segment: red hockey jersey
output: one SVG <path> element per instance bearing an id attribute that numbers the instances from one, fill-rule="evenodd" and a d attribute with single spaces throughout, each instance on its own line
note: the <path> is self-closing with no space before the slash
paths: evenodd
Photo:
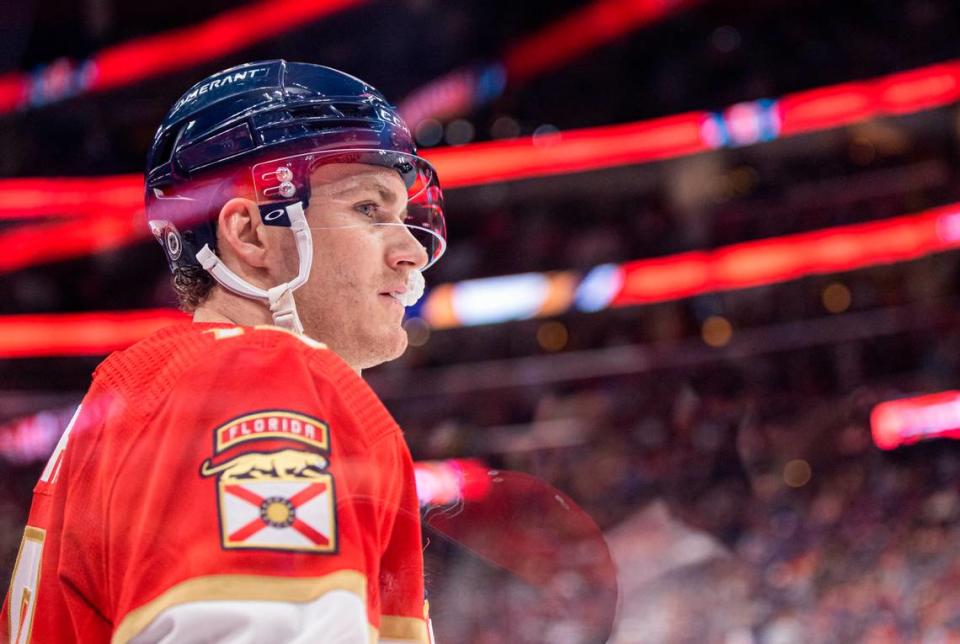
<path id="1" fill-rule="evenodd" d="M 91 387 L 35 488 L 33 504 L 0 620 L 0 638 L 16 643 L 215 641 L 266 632 L 277 642 L 308 634 L 306 641 L 368 641 L 427 641 L 420 524 L 411 457 L 397 425 L 364 381 L 324 346 L 274 327 L 185 324 L 168 328 L 104 361 L 96 370 Z"/>

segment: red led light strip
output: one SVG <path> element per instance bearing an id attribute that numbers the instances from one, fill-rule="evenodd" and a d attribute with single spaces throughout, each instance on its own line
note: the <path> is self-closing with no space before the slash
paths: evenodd
<path id="1" fill-rule="evenodd" d="M 445 187 L 454 188 L 497 182 L 585 171 L 623 165 L 644 163 L 702 152 L 709 149 L 700 133 L 708 112 L 694 112 L 634 123 L 566 131 L 544 136 L 520 138 L 508 141 L 479 143 L 457 147 L 436 148 L 424 151 L 423 155 L 435 165 Z"/>
<path id="2" fill-rule="evenodd" d="M 705 293 L 746 288 L 792 280 L 811 275 L 839 272 L 881 264 L 907 261 L 933 253 L 960 247 L 960 203 L 918 214 L 775 238 L 737 244 L 710 251 L 691 252 L 662 258 L 635 261 L 623 265 L 623 286 L 610 305 L 615 306 L 646 304 L 685 298 Z"/>
<path id="3" fill-rule="evenodd" d="M 192 67 L 202 62 L 216 58 L 334 13 L 362 4 L 365 0 L 269 0 L 244 7 L 228 11 L 202 24 L 126 43 L 105 50 L 93 58 L 96 73 L 91 90 L 101 90 L 124 85 L 170 71 Z"/>
<path id="4" fill-rule="evenodd" d="M 932 394 L 883 402 L 876 405 L 871 412 L 871 431 L 874 442 L 881 449 L 890 450 L 898 447 L 936 438 L 960 439 L 960 391 L 945 391 Z"/>
<path id="5" fill-rule="evenodd" d="M 704 138 L 703 128 L 710 115 L 706 112 L 691 113 L 620 125 L 566 131 L 552 135 L 429 150 L 423 154 L 435 164 L 446 188 L 459 188 L 500 181 L 539 177 L 668 159 L 713 149 Z M 960 62 L 950 62 L 873 80 L 818 89 L 787 96 L 777 104 L 781 137 L 841 126 L 881 115 L 901 114 L 948 105 L 960 99 Z M 86 197 L 81 184 L 87 179 L 0 179 L 0 219 L 62 213 L 129 221 L 140 207 L 141 178 L 131 175 L 93 179 L 94 190 Z M 48 229 L 30 226 L 0 237 L 0 248 L 10 256 L 0 264 L 0 271 L 21 268 L 37 262 L 76 256 L 124 244 L 120 232 L 104 241 L 75 228 L 88 227 L 85 221 L 64 224 L 59 233 L 68 243 L 51 236 Z M 145 230 L 128 225 L 130 242 L 147 234 Z M 31 245 L 31 250 L 18 250 L 12 243 Z"/>
<path id="6" fill-rule="evenodd" d="M 660 19 L 669 14 L 696 4 L 701 0 L 600 0 L 577 10 L 510 47 L 504 54 L 503 61 L 509 84 L 519 84 L 562 65 L 605 43 L 627 34 L 637 28 Z"/>
<path id="7" fill-rule="evenodd" d="M 165 326 L 190 319 L 180 311 L 169 309 L 155 309 L 120 312 L 101 312 L 0 316 L 0 354 L 3 358 L 100 355 L 124 348 Z"/>
<path id="8" fill-rule="evenodd" d="M 135 40 L 104 49 L 79 66 L 62 60 L 62 66 L 71 68 L 68 73 L 75 73 L 80 84 L 79 93 L 92 92 L 123 86 L 168 72 L 189 68 L 236 51 L 334 13 L 362 4 L 366 0 L 268 0 L 225 12 L 201 24 Z M 12 111 L 29 105 L 32 83 L 44 81 L 23 73 L 12 73 L 0 76 L 0 113 Z M 41 102 L 48 103 L 69 96 L 74 92 L 53 93 Z M 56 75 L 55 65 L 51 65 L 51 77 Z"/>
<path id="9" fill-rule="evenodd" d="M 576 172 L 669 159 L 715 149 L 704 132 L 709 112 L 692 112 L 685 114 L 620 125 L 566 131 L 545 137 L 528 137 L 510 141 L 492 142 L 427 150 L 425 154 L 435 165 L 445 187 L 454 188 L 507 180 L 513 180 Z M 945 106 L 960 100 L 960 62 L 954 61 L 872 80 L 827 87 L 788 95 L 775 103 L 780 138 L 843 126 L 880 116 L 905 114 Z"/>
<path id="10" fill-rule="evenodd" d="M 847 271 L 887 263 L 901 262 L 960 247 L 960 207 L 960 203 L 913 215 L 734 245 L 714 250 L 632 262 L 622 265 L 625 282 L 609 306 L 638 305 L 684 298 L 711 292 L 744 288 L 786 281 L 810 275 Z M 0 357 L 27 357 L 65 355 L 98 355 L 126 346 L 165 325 L 188 318 L 174 309 L 118 313 L 98 313 L 6 316 L 0 318 Z M 449 297 L 454 284 L 435 288 L 427 297 Z"/>
<path id="11" fill-rule="evenodd" d="M 149 235 L 141 212 L 121 211 L 117 213 L 56 223 L 43 223 L 21 226 L 0 234 L 0 274 L 44 263 L 74 258 L 121 248 Z"/>
<path id="12" fill-rule="evenodd" d="M 65 215 L 98 218 L 104 216 L 128 216 L 143 207 L 144 199 L 143 176 L 138 174 L 129 174 L 100 177 L 73 177 L 0 179 L 0 220 L 14 220 Z"/>
<path id="13" fill-rule="evenodd" d="M 697 4 L 703 0 L 596 0 L 575 9 L 555 21 L 508 46 L 497 62 L 477 63 L 455 69 L 410 92 L 399 104 L 399 112 L 413 130 L 427 118 L 446 119 L 475 110 L 501 96 L 507 84 L 515 87 L 584 55 L 596 48 Z"/>
<path id="14" fill-rule="evenodd" d="M 870 80 L 841 84 L 787 95 L 778 102 L 780 121 L 780 136 L 787 136 L 837 127 L 879 116 L 908 114 L 947 105 L 960 100 L 960 61 L 951 61 Z"/>

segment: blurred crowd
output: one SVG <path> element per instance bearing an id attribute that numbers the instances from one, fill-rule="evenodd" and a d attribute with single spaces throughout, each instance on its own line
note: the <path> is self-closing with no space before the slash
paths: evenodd
<path id="1" fill-rule="evenodd" d="M 838 395 L 825 385 L 803 391 L 778 388 L 784 372 L 814 366 L 800 354 L 786 354 L 739 369 L 728 365 L 642 377 L 610 379 L 525 397 L 501 391 L 501 407 L 519 410 L 536 397 L 529 423 L 486 428 L 448 421 L 438 424 L 418 451 L 434 455 L 473 453 L 504 469 L 529 472 L 569 494 L 603 528 L 616 565 L 621 598 L 613 643 L 702 642 L 784 644 L 814 642 L 953 642 L 960 636 L 960 603 L 952 591 L 960 573 L 960 447 L 951 441 L 937 441 L 886 453 L 872 445 L 868 417 L 874 403 L 909 392 L 948 386 L 952 381 L 901 376 Z M 517 572 L 479 560 L 471 549 L 443 545 L 431 593 L 439 642 L 591 642 L 583 626 L 590 598 L 609 588 L 603 579 L 590 584 L 576 565 L 560 566 L 552 583 L 533 586 Z M 524 548 L 517 536 L 489 547 Z M 945 352 L 957 338 L 955 332 L 934 343 Z M 541 616 L 552 600 L 562 604 L 547 620 Z M 535 512 L 521 520 L 538 522 Z M 492 397 L 476 404 L 491 406 Z"/>

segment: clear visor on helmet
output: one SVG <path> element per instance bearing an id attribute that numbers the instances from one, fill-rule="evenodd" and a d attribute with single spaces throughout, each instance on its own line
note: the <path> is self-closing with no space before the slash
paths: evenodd
<path id="1" fill-rule="evenodd" d="M 330 208 L 322 208 L 318 215 L 307 215 L 310 229 L 334 229 L 361 226 L 404 226 L 423 247 L 427 256 L 426 269 L 438 260 L 446 249 L 446 231 L 443 207 L 443 196 L 434 168 L 425 160 L 409 153 L 364 149 L 350 149 L 307 153 L 279 158 L 253 165 L 252 171 L 257 203 L 262 206 L 309 199 L 310 204 L 328 204 Z M 400 182 L 390 173 L 378 172 L 377 167 L 394 171 Z M 376 168 L 353 168 L 347 164 L 371 165 Z"/>

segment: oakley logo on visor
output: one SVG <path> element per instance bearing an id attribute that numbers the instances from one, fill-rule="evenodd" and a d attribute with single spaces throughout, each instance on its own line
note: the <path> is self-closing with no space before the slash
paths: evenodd
<path id="1" fill-rule="evenodd" d="M 260 207 L 261 219 L 265 225 L 287 227 L 291 227 L 291 223 L 285 207 L 291 204 L 283 205 L 281 208 L 279 204 L 273 204 L 269 206 Z"/>

